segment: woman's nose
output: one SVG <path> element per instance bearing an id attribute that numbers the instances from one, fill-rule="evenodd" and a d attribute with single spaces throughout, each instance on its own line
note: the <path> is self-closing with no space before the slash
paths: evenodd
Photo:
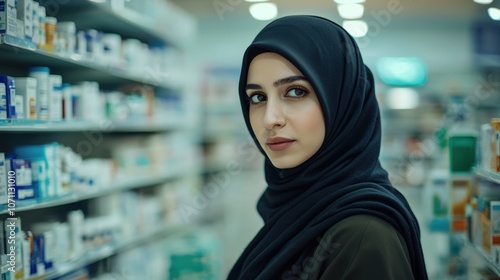
<path id="1" fill-rule="evenodd" d="M 268 100 L 266 107 L 264 119 L 264 124 L 266 128 L 270 130 L 273 129 L 282 127 L 286 124 L 286 120 L 282 104 L 281 105 L 279 101 L 272 100 Z"/>

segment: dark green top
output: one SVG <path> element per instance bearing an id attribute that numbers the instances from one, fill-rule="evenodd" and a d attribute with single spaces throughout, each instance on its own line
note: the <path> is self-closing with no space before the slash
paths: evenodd
<path id="1" fill-rule="evenodd" d="M 321 239 L 315 240 L 318 244 L 313 256 L 304 259 L 300 268 L 295 266 L 294 270 L 300 269 L 301 276 L 296 279 L 318 280 L 361 280 L 365 279 L 398 280 L 404 280 L 413 279 L 408 250 L 405 242 L 400 233 L 389 223 L 376 217 L 368 215 L 355 215 L 345 219 L 331 227 Z"/>

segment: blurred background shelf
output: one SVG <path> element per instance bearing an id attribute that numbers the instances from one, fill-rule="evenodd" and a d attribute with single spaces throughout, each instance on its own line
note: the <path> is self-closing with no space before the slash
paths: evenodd
<path id="1" fill-rule="evenodd" d="M 150 121 L 143 121 L 115 122 L 108 120 L 103 120 L 99 122 L 81 121 L 62 121 L 58 122 L 30 121 L 14 121 L 4 122 L 0 121 L 0 132 L 28 132 L 33 133 L 37 132 L 41 133 L 46 132 L 72 132 L 92 130 L 109 133 L 116 132 L 163 132 L 177 130 L 183 127 L 182 121 L 172 122 L 166 123 Z"/>
<path id="2" fill-rule="evenodd" d="M 37 65 L 46 66 L 50 66 L 55 74 L 63 75 L 66 81 L 72 83 L 84 80 L 96 81 L 105 86 L 116 86 L 125 83 L 138 83 L 166 88 L 176 88 L 178 84 L 173 81 L 169 82 L 168 77 L 159 77 L 153 68 L 150 73 L 136 73 L 108 65 L 103 64 L 97 61 L 76 55 L 66 56 L 50 53 L 44 50 L 39 49 L 32 43 L 4 34 L 0 34 L 0 51 L 5 54 L 0 56 L 0 70 L 8 67 L 13 74 L 12 75 L 22 76 L 27 74 L 29 67 Z M 81 2 L 87 2 L 86 0 Z"/>

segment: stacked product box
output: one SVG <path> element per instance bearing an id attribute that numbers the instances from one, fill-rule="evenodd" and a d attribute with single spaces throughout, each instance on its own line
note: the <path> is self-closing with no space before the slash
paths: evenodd
<path id="1" fill-rule="evenodd" d="M 41 276 L 62 264 L 79 259 L 83 256 L 83 225 L 85 220 L 82 211 L 78 210 L 68 213 L 68 222 L 39 222 L 29 225 L 28 229 L 21 227 L 22 217 L 10 218 L 0 221 L 0 235 L 5 237 L 7 246 L 0 246 L 0 256 L 2 256 L 2 264 L 6 263 L 10 269 L 10 273 L 6 273 L 3 279 L 27 279 Z"/>
<path id="2" fill-rule="evenodd" d="M 477 132 L 473 130 L 459 129 L 450 132 L 448 136 L 449 161 L 450 175 L 451 212 L 451 222 L 450 224 L 452 232 L 465 232 L 467 228 L 467 219 L 466 210 L 474 194 L 473 183 L 473 168 L 476 163 L 476 158 Z"/>
<path id="3" fill-rule="evenodd" d="M 481 249 L 491 261 L 497 264 L 500 264 L 500 184 L 484 179 L 478 179 L 478 188 L 479 194 L 476 198 L 472 200 L 472 210 L 470 230 L 470 240 L 476 247 Z"/>
<path id="4" fill-rule="evenodd" d="M 0 75 L 0 120 L 15 119 L 16 117 L 16 90 L 15 81 L 13 77 L 8 76 L 4 75 Z"/>
<path id="5" fill-rule="evenodd" d="M 16 37 L 18 33 L 17 28 L 18 21 L 17 20 L 17 0 L 0 0 L 0 34 L 4 34 Z"/>
<path id="6" fill-rule="evenodd" d="M 477 195 L 471 201 L 470 207 L 471 211 L 471 222 L 468 232 L 470 241 L 477 247 L 481 249 L 493 264 L 500 268 L 500 173 L 498 169 L 498 152 L 500 149 L 500 118 L 493 118 L 490 123 L 484 124 L 481 127 L 480 141 L 478 145 L 478 162 L 476 175 Z"/>
<path id="7" fill-rule="evenodd" d="M 21 146 L 15 147 L 12 153 L 0 152 L 0 209 L 7 209 L 9 193 L 15 201 L 17 206 L 24 206 L 39 203 L 70 194 L 91 192 L 110 187 L 115 179 L 115 165 L 113 160 L 93 158 L 83 160 L 81 156 L 69 148 L 54 142 L 49 144 Z M 8 179 L 15 176 L 13 180 Z M 12 191 L 8 191 L 10 186 Z"/>

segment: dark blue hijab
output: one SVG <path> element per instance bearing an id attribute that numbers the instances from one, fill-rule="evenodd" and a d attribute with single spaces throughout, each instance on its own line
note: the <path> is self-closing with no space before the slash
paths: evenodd
<path id="1" fill-rule="evenodd" d="M 239 94 L 244 117 L 247 127 L 260 150 L 265 154 L 259 145 L 249 121 L 249 105 L 245 89 L 249 64 L 256 55 L 266 52 L 274 52 L 284 57 L 300 70 L 313 87 L 320 102 L 326 125 L 326 134 L 322 146 L 310 159 L 296 167 L 288 169 L 279 169 L 273 166 L 268 157 L 265 161 L 265 175 L 268 186 L 258 202 L 257 208 L 265 223 L 263 227 L 244 251 L 230 273 L 228 279 L 279 279 L 285 270 L 303 254 L 317 246 L 316 238 L 321 237 L 328 229 L 341 220 L 351 215 L 368 214 L 381 218 L 395 227 L 405 239 L 410 255 L 414 279 L 428 279 L 421 246 L 419 225 L 406 200 L 390 183 L 386 172 L 378 161 L 381 142 L 381 128 L 378 104 L 375 97 L 373 76 L 364 63 L 354 39 L 340 26 L 329 20 L 314 16 L 287 16 L 274 21 L 265 27 L 256 37 L 244 54 L 239 85 Z"/>

